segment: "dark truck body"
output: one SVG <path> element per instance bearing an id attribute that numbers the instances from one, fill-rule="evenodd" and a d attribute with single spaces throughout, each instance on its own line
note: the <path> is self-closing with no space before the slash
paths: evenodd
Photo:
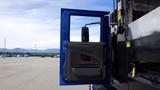
<path id="1" fill-rule="evenodd" d="M 135 59 L 140 62 L 145 63 L 153 63 L 157 64 L 156 63 L 160 65 L 159 62 L 160 64 L 160 22 L 159 24 L 160 20 L 160 7 L 158 7 L 140 18 L 129 24 L 129 29 L 130 35 L 129 33 L 130 39 L 133 43 L 133 48 L 135 52 Z M 158 67 L 156 71 L 158 71 L 160 72 L 159 68 Z M 149 67 L 153 67 L 155 66 L 151 66 Z"/>
<path id="2" fill-rule="evenodd" d="M 122 15 L 123 17 L 121 21 L 117 21 L 112 18 L 113 19 L 112 21 L 116 22 L 118 26 L 119 25 L 124 23 L 127 25 L 125 26 L 124 24 L 125 32 L 123 35 L 118 35 L 117 39 L 119 43 L 120 42 L 124 42 L 124 43 L 129 40 L 130 42 L 131 40 L 131 50 L 130 50 L 129 51 L 128 61 L 132 60 L 145 63 L 152 63 L 159 64 L 160 62 L 160 6 L 160 0 L 117 0 L 119 1 L 117 2 L 122 1 L 123 5 L 122 6 Z M 159 71 L 158 68 L 157 70 Z M 117 16 L 116 14 L 115 16 Z M 131 51 L 131 53 L 129 52 Z M 152 67 L 154 67 L 153 65 Z M 126 27 L 127 26 L 129 27 Z M 120 36 L 122 37 L 119 37 Z"/>
<path id="3" fill-rule="evenodd" d="M 152 87 L 160 89 L 160 6 L 160 0 L 116 0 L 116 9 L 111 15 L 111 24 L 114 30 L 115 28 L 114 24 L 115 25 L 117 25 L 117 29 L 118 31 L 116 33 L 120 31 L 124 28 L 124 33 L 118 33 L 117 36 L 117 42 L 113 44 L 117 43 L 114 54 L 115 54 L 114 61 L 115 66 L 114 67 L 113 71 L 115 75 L 114 76 L 115 78 L 121 82 L 127 81 L 128 80 L 127 75 L 131 70 L 130 66 L 131 62 L 133 64 L 134 62 L 136 69 L 136 76 L 134 79 L 138 81 L 146 84 Z M 131 43 L 131 47 L 127 47 L 127 43 L 125 42 L 129 42 Z M 120 4 L 118 3 L 122 2 L 121 9 L 122 10 L 119 10 Z M 121 11 L 121 16 L 119 15 L 119 11 Z M 130 67 L 128 68 L 126 70 L 126 67 Z M 138 89 L 136 90 L 140 90 L 142 89 Z M 121 17 L 121 19 L 118 18 Z M 122 26 L 121 27 L 121 28 L 118 27 Z"/>

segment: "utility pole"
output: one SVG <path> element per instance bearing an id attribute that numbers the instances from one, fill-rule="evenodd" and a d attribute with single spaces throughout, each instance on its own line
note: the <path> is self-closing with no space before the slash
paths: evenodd
<path id="1" fill-rule="evenodd" d="M 4 38 L 4 53 L 3 57 L 5 58 L 6 57 L 5 53 L 6 55 L 6 38 Z"/>
<path id="2" fill-rule="evenodd" d="M 35 50 L 37 50 L 37 44 L 35 44 L 34 47 Z"/>

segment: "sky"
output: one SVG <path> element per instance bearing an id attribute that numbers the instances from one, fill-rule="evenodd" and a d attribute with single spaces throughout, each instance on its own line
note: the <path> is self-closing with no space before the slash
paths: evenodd
<path id="1" fill-rule="evenodd" d="M 90 10 L 111 11 L 112 5 L 112 0 L 0 0 L 0 48 L 3 48 L 4 38 L 6 38 L 6 47 L 11 49 L 14 48 L 19 48 L 34 49 L 34 48 L 38 49 L 59 48 L 60 46 L 60 14 L 61 8 L 80 9 Z M 79 23 L 81 22 L 84 23 L 86 17 L 73 17 L 71 22 L 73 22 L 71 26 L 71 29 L 73 29 L 73 32 L 71 32 L 72 39 L 71 40 L 75 41 L 80 39 L 81 38 L 77 37 L 80 33 L 80 27 L 83 25 Z M 97 34 L 97 31 L 93 32 L 92 30 L 92 36 L 93 34 L 92 40 L 97 39 L 95 34 Z M 89 21 L 94 21 L 99 20 L 99 18 L 95 18 L 92 20 L 90 18 L 86 20 Z M 95 29 L 99 28 L 99 26 L 95 26 L 91 28 Z"/>

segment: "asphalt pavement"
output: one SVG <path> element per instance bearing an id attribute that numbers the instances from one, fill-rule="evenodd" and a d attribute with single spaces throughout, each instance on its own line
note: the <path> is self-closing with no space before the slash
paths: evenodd
<path id="1" fill-rule="evenodd" d="M 48 58 L 34 57 L 24 57 L 26 58 L 20 57 L 22 58 L 4 58 L 6 59 L 0 58 L 0 90 L 88 90 L 88 85 L 82 86 L 60 86 L 59 83 L 59 59 L 57 58 L 52 58 L 46 57 Z"/>

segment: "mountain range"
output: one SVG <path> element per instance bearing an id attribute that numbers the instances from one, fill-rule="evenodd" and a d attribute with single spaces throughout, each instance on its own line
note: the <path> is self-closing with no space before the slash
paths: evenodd
<path id="1" fill-rule="evenodd" d="M 59 53 L 60 51 L 60 50 L 55 48 L 51 49 L 42 50 L 38 49 L 29 49 L 19 48 L 16 48 L 12 49 L 5 49 L 5 52 L 11 52 L 15 53 L 13 52 L 20 53 Z M 4 49 L 2 48 L 0 48 L 0 52 L 4 52 Z"/>

